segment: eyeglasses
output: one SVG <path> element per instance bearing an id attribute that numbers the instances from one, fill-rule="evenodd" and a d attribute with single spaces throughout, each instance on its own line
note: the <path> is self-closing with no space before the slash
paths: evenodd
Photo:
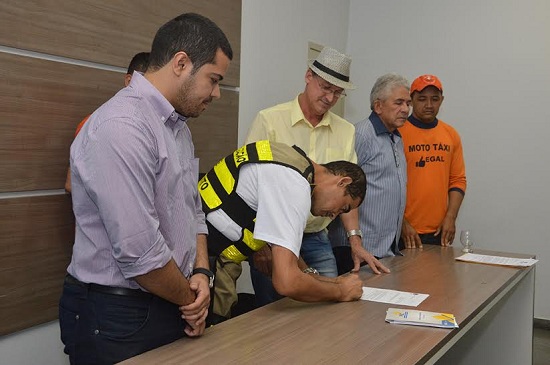
<path id="1" fill-rule="evenodd" d="M 321 84 L 320 77 L 316 76 L 314 76 L 322 92 L 326 95 L 332 94 L 337 98 L 342 98 L 346 96 L 346 94 L 344 90 L 333 90 L 331 86 L 325 84 Z"/>

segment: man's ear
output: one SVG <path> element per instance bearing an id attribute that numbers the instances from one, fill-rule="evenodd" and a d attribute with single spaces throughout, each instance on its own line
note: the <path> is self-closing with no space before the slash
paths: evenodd
<path id="1" fill-rule="evenodd" d="M 340 177 L 339 181 L 338 182 L 338 187 L 346 187 L 352 183 L 353 181 L 351 177 L 347 176 L 343 177 Z"/>
<path id="2" fill-rule="evenodd" d="M 377 99 L 373 102 L 373 110 L 376 114 L 380 114 L 381 110 L 381 100 Z"/>
<path id="3" fill-rule="evenodd" d="M 312 80 L 313 76 L 313 72 L 312 70 L 308 68 L 308 69 L 305 74 L 304 78 L 307 85 Z"/>
<path id="4" fill-rule="evenodd" d="M 126 74 L 124 78 L 124 82 L 125 86 L 128 86 L 131 80 L 132 76 L 132 74 Z"/>
<path id="5" fill-rule="evenodd" d="M 172 68 L 174 72 L 175 73 L 179 76 L 181 73 L 185 72 L 189 72 L 192 68 L 192 64 L 188 56 L 185 51 L 180 51 L 175 54 L 171 61 Z"/>

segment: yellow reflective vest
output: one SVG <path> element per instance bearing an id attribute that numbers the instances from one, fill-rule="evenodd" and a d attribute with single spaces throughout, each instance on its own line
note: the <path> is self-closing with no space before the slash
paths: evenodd
<path id="1" fill-rule="evenodd" d="M 207 222 L 209 232 L 208 239 L 208 250 L 210 256 L 222 255 L 231 260 L 238 263 L 244 260 L 252 253 L 258 250 L 266 244 L 264 241 L 254 239 L 253 235 L 256 212 L 244 202 L 236 192 L 240 168 L 249 163 L 276 163 L 295 170 L 301 174 L 312 185 L 314 180 L 313 166 L 303 151 L 295 146 L 291 147 L 287 145 L 263 140 L 243 146 L 230 155 L 218 162 L 198 183 L 198 188 L 202 202 L 203 210 L 206 215 L 214 210 L 221 209 L 236 223 L 241 227 L 241 238 L 237 241 L 231 241 L 209 223 Z"/>

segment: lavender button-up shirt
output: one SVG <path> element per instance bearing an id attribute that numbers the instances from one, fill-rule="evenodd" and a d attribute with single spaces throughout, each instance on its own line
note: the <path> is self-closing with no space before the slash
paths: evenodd
<path id="1" fill-rule="evenodd" d="M 197 193 L 198 161 L 194 156 L 194 147 L 186 121 L 151 83 L 138 73 L 134 73 L 130 85 L 122 90 L 93 113 L 71 146 L 71 167 L 73 208 L 76 220 L 76 233 L 72 259 L 67 271 L 81 281 L 107 285 L 134 288 L 140 287 L 132 278 L 164 266 L 172 257 L 186 278 L 190 276 L 194 265 L 196 253 L 196 235 L 207 231 L 199 197 Z"/>

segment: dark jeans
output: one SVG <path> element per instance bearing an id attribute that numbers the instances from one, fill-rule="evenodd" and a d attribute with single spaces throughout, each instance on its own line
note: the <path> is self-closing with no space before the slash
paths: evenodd
<path id="1" fill-rule="evenodd" d="M 338 271 L 338 275 L 342 275 L 350 272 L 354 268 L 354 264 L 351 253 L 351 246 L 337 246 L 333 247 L 334 257 L 335 255 Z M 366 262 L 361 262 L 361 266 L 367 265 Z M 380 258 L 375 256 L 375 258 L 380 259 Z"/>
<path id="2" fill-rule="evenodd" d="M 349 272 L 353 269 L 354 265 L 353 260 L 351 254 L 351 246 L 333 246 L 333 252 L 336 259 L 337 267 L 338 271 L 338 275 L 342 275 Z"/>
<path id="3" fill-rule="evenodd" d="M 280 295 L 275 289 L 272 282 L 271 277 L 266 276 L 261 272 L 257 270 L 254 266 L 253 254 L 249 256 L 250 273 L 253 286 L 255 294 L 256 307 L 260 307 L 269 304 L 278 300 L 284 298 L 284 296 Z"/>
<path id="4" fill-rule="evenodd" d="M 441 233 L 437 236 L 434 235 L 434 233 L 426 233 L 424 234 L 419 234 L 420 239 L 422 243 L 423 244 L 440 245 L 441 243 Z M 404 241 L 400 238 L 399 245 L 400 249 L 404 249 Z"/>
<path id="5" fill-rule="evenodd" d="M 59 320 L 61 332 L 61 339 L 65 346 L 64 352 L 68 354 L 71 364 L 113 364 L 174 341 L 184 336 L 185 321 L 181 319 L 181 313 L 176 305 L 154 295 L 150 294 L 138 297 L 109 294 L 89 289 L 89 286 L 65 282 L 59 306 Z"/>
<path id="6" fill-rule="evenodd" d="M 441 243 L 441 232 L 438 236 L 434 236 L 434 233 L 427 233 L 423 234 L 419 234 L 422 244 L 427 244 L 440 245 Z"/>
<path id="7" fill-rule="evenodd" d="M 328 277 L 334 277 L 338 276 L 337 271 L 337 264 L 333 252 L 331 243 L 329 239 L 327 230 L 323 230 L 315 233 L 304 233 L 300 250 L 300 254 L 307 265 L 316 269 L 320 275 Z"/>

